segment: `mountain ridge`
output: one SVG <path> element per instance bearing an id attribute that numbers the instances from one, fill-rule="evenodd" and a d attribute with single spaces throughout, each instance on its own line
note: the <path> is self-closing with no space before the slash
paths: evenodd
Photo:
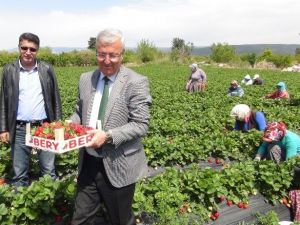
<path id="1" fill-rule="evenodd" d="M 240 45 L 229 45 L 234 47 L 236 51 L 237 54 L 251 53 L 260 54 L 266 49 L 271 49 L 273 53 L 280 54 L 287 54 L 294 55 L 297 48 L 300 48 L 300 44 L 244 44 Z M 81 47 L 48 47 L 47 45 L 47 48 L 51 48 L 52 52 L 58 54 L 63 52 L 80 51 L 87 50 L 87 48 Z M 194 46 L 194 48 L 192 52 L 192 55 L 200 55 L 207 56 L 211 54 L 211 46 Z M 160 50 L 164 52 L 169 52 L 171 51 L 171 47 L 156 47 Z M 134 47 L 128 47 L 125 49 L 134 51 L 138 48 Z M 14 49 L 10 49 L 9 52 L 16 51 L 19 49 L 15 48 Z"/>
<path id="2" fill-rule="evenodd" d="M 251 53 L 260 54 L 266 49 L 271 49 L 273 53 L 280 54 L 289 54 L 294 55 L 297 48 L 300 48 L 300 44 L 244 44 L 242 45 L 232 45 L 235 49 L 237 54 Z M 194 47 L 192 54 L 195 55 L 210 55 L 211 53 L 211 46 L 206 46 L 208 47 Z"/>

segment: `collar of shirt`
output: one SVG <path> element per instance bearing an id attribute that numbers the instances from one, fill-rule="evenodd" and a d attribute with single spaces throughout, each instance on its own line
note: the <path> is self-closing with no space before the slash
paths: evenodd
<path id="1" fill-rule="evenodd" d="M 30 73 L 31 72 L 37 70 L 37 60 L 34 67 L 30 70 L 27 69 L 23 67 L 20 60 L 19 61 L 20 71 L 26 71 Z"/>
<path id="2" fill-rule="evenodd" d="M 92 104 L 92 109 L 89 120 L 89 126 L 95 128 L 96 128 L 97 124 L 98 116 L 99 109 L 101 101 L 103 89 L 104 89 L 104 80 L 103 80 L 105 76 L 101 73 L 98 81 L 96 90 Z M 111 90 L 112 90 L 114 82 L 116 78 L 117 74 L 113 74 L 115 75 L 107 76 L 110 82 L 109 83 L 109 94 Z"/>
<path id="3" fill-rule="evenodd" d="M 116 78 L 116 74 L 109 76 L 106 77 L 112 82 L 113 84 Z M 104 78 L 105 77 L 103 73 L 100 72 L 100 80 L 102 81 Z"/>

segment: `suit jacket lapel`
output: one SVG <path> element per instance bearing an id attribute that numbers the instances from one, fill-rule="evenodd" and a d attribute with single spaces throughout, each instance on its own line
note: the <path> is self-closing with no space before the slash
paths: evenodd
<path id="1" fill-rule="evenodd" d="M 38 60 L 37 64 L 37 68 L 40 81 L 43 93 L 43 94 L 45 93 L 49 93 L 47 89 L 47 80 L 48 78 L 44 70 L 44 68 L 42 68 Z M 45 98 L 45 94 L 44 97 Z M 45 99 L 43 100 L 45 101 Z"/>
<path id="2" fill-rule="evenodd" d="M 19 99 L 19 87 L 20 75 L 20 71 L 19 60 L 18 60 L 16 61 L 15 61 L 14 65 L 15 71 L 14 71 L 11 84 L 12 84 L 14 90 L 15 102 L 18 103 Z M 17 105 L 19 104 L 13 104 L 15 108 L 16 112 L 17 110 Z"/>
<path id="3" fill-rule="evenodd" d="M 113 88 L 111 91 L 105 113 L 104 122 L 104 126 L 103 126 L 104 128 L 106 124 L 108 119 L 108 115 L 110 115 L 111 111 L 118 96 L 119 96 L 120 90 L 122 90 L 123 87 L 127 78 L 127 74 L 124 69 L 124 67 L 121 67 L 116 77 L 116 79 L 114 83 Z"/>
<path id="4" fill-rule="evenodd" d="M 90 94 L 88 107 L 87 112 L 86 125 L 88 125 L 90 121 L 90 117 L 92 110 L 94 99 L 97 87 L 98 81 L 100 77 L 100 72 L 98 69 L 94 71 L 91 78 L 91 86 L 89 90 L 90 90 Z"/>

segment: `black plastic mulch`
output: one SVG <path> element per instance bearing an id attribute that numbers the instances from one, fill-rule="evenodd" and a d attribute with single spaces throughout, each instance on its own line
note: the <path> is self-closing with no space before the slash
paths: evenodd
<path id="1" fill-rule="evenodd" d="M 249 199 L 249 205 L 247 209 L 241 209 L 236 206 L 237 205 L 227 206 L 225 202 L 220 204 L 220 216 L 217 220 L 207 223 L 207 225 L 236 225 L 243 221 L 247 223 L 253 223 L 257 222 L 257 216 L 255 216 L 256 212 L 264 215 L 268 213 L 268 212 L 272 210 L 277 213 L 280 221 L 291 221 L 290 209 L 285 206 L 281 204 L 278 204 L 274 206 L 270 204 L 266 203 L 264 198 L 260 193 L 255 196 L 251 196 Z"/>
<path id="2" fill-rule="evenodd" d="M 290 209 L 285 206 L 281 204 L 274 205 L 274 206 L 266 202 L 264 197 L 259 193 L 255 196 L 249 196 L 249 204 L 247 209 L 241 209 L 236 206 L 238 205 L 227 206 L 225 201 L 219 205 L 220 209 L 220 216 L 217 220 L 209 222 L 205 225 L 237 225 L 243 222 L 251 224 L 257 222 L 257 216 L 254 214 L 259 213 L 265 215 L 272 210 L 278 215 L 280 221 L 291 221 L 291 216 Z M 148 177 L 153 177 L 165 171 L 163 167 L 153 168 L 149 167 L 148 172 Z M 223 165 L 218 165 L 214 163 L 202 162 L 199 163 L 199 167 L 203 168 L 206 167 L 210 167 L 217 170 L 221 169 Z M 177 167 L 183 169 L 185 168 Z"/>

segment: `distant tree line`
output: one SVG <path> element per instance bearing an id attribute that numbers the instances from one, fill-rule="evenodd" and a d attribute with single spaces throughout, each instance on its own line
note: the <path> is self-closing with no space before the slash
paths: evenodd
<path id="1" fill-rule="evenodd" d="M 254 67 L 257 62 L 264 61 L 273 63 L 276 67 L 281 68 L 289 66 L 294 62 L 300 62 L 300 50 L 298 47 L 295 51 L 295 56 L 287 55 L 275 54 L 269 49 L 265 49 L 263 53 L 259 55 L 255 53 L 249 53 L 238 55 L 234 47 L 226 43 L 215 43 L 211 45 L 211 55 L 207 56 L 196 56 L 191 54 L 194 48 L 194 44 L 190 42 L 187 42 L 183 39 L 177 37 L 172 40 L 171 52 L 167 53 L 160 50 L 149 40 L 143 39 L 139 42 L 135 51 L 131 50 L 126 50 L 123 57 L 123 63 L 144 63 L 162 61 L 171 61 L 175 63 L 184 63 L 194 61 L 204 60 L 209 62 L 224 63 L 237 63 L 242 62 Z M 80 51 L 63 52 L 58 54 L 52 52 L 51 48 L 41 48 L 38 53 L 38 58 L 42 60 L 50 63 L 55 66 L 61 67 L 70 66 L 96 66 L 97 64 L 95 53 L 95 47 L 96 38 L 92 37 L 88 40 L 88 50 Z M 17 59 L 19 54 L 15 52 L 10 53 L 6 51 L 0 51 L 0 67 Z"/>
<path id="2" fill-rule="evenodd" d="M 271 49 L 265 49 L 261 55 L 258 55 L 254 53 L 249 53 L 240 55 L 240 56 L 236 55 L 234 47 L 229 45 L 226 43 L 223 44 L 219 43 L 217 44 L 213 44 L 211 48 L 212 52 L 211 56 L 210 56 L 212 60 L 218 63 L 228 63 L 240 60 L 243 61 L 247 62 L 253 67 L 257 62 L 264 61 L 272 63 L 278 68 L 282 68 L 287 67 L 291 65 L 293 61 L 293 56 L 291 55 L 274 54 Z M 296 48 L 295 53 L 294 60 L 298 62 L 300 62 L 300 49 Z"/>

